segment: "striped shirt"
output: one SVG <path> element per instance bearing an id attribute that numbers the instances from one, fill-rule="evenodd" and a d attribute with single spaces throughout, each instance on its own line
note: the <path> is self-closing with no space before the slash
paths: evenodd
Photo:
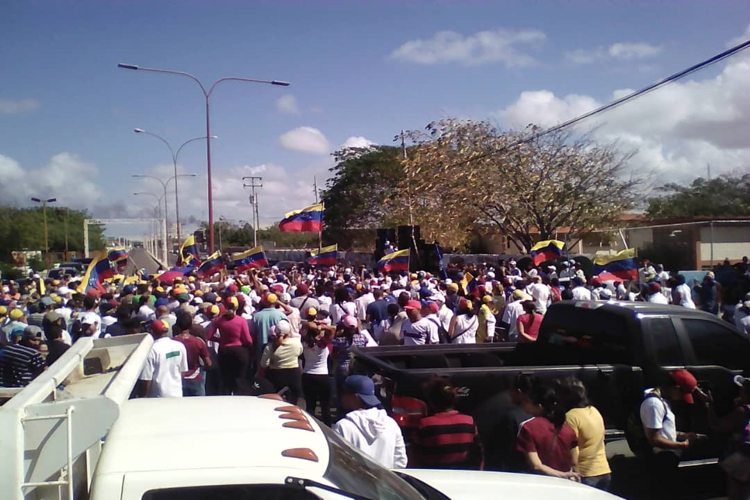
<path id="1" fill-rule="evenodd" d="M 24 387 L 29 384 L 34 377 L 43 370 L 45 363 L 43 357 L 36 349 L 19 344 L 6 345 L 0 352 L 0 386 L 9 387 Z"/>
<path id="2" fill-rule="evenodd" d="M 471 416 L 462 414 L 455 410 L 438 413 L 420 420 L 415 441 L 420 467 L 453 468 L 478 468 L 481 464 L 481 447 L 476 427 Z"/>

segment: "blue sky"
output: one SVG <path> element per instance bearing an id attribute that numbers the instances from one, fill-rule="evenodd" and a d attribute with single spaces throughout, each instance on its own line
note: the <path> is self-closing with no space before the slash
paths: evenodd
<path id="1" fill-rule="evenodd" d="M 322 1 L 276 2 L 5 1 L 0 9 L 0 159 L 0 193 L 3 202 L 25 206 L 30 195 L 56 196 L 64 203 L 106 218 L 146 215 L 154 203 L 151 198 L 131 196 L 136 191 L 160 192 L 154 182 L 130 178 L 135 172 L 169 177 L 172 163 L 164 144 L 131 130 L 136 126 L 158 134 L 176 145 L 205 133 L 202 95 L 196 85 L 186 78 L 118 69 L 117 62 L 188 71 L 208 83 L 224 75 L 292 81 L 289 88 L 231 82 L 218 87 L 212 99 L 214 187 L 216 215 L 238 220 L 251 217 L 241 175 L 262 175 L 265 183 L 260 199 L 262 223 L 271 223 L 287 211 L 311 203 L 313 175 L 322 183 L 332 163 L 330 152 L 344 144 L 389 143 L 400 129 L 417 129 L 436 119 L 453 116 L 492 120 L 504 128 L 535 122 L 548 126 L 607 102 L 624 89 L 636 89 L 723 50 L 733 41 L 749 39 L 750 5 L 747 1 L 698 1 L 342 2 Z M 713 172 L 737 172 L 749 165 L 750 98 L 744 90 L 750 70 L 747 54 L 690 77 L 686 82 L 585 126 L 597 128 L 597 139 L 621 141 L 623 147 L 639 149 L 632 168 L 653 173 L 659 179 L 687 181 L 704 173 L 709 162 Z M 199 174 L 181 185 L 181 216 L 205 219 L 205 146 L 199 142 L 186 146 L 180 158 L 181 171 Z M 168 200 L 173 218 L 174 201 Z"/>

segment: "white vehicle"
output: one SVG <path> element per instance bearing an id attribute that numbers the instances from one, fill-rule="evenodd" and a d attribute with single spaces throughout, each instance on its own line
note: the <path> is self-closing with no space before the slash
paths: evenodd
<path id="1" fill-rule="evenodd" d="M 52 367 L 23 390 L 8 390 L 6 396 L 12 396 L 0 409 L 0 479 L 2 499 L 40 498 L 108 500 L 235 499 L 426 499 L 606 499 L 614 496 L 571 481 L 531 475 L 472 471 L 388 470 L 370 460 L 297 406 L 286 404 L 277 395 L 144 399 L 128 399 L 151 343 L 150 336 L 136 335 L 115 338 L 79 341 Z M 55 389 L 64 382 L 65 390 Z"/>

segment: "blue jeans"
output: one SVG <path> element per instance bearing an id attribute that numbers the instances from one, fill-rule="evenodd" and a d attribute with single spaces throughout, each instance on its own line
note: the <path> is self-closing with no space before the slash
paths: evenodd
<path id="1" fill-rule="evenodd" d="M 183 379 L 182 381 L 183 397 L 198 396 L 205 396 L 205 375 L 202 371 L 201 376 L 196 379 L 192 380 L 188 379 Z"/>

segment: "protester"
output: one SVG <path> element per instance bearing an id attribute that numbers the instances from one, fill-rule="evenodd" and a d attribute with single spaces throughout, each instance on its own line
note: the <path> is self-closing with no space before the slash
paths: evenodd
<path id="1" fill-rule="evenodd" d="M 420 420 L 416 434 L 415 444 L 418 467 L 435 468 L 478 469 L 482 466 L 482 456 L 480 439 L 472 417 L 458 412 L 455 408 L 456 398 L 456 389 L 447 378 L 435 377 L 425 384 L 425 398 L 432 414 Z"/>
<path id="2" fill-rule="evenodd" d="M 235 314 L 239 303 L 235 297 L 229 297 L 224 301 L 225 313 L 213 320 L 207 329 L 207 338 L 218 342 L 219 346 L 218 353 L 218 362 L 222 380 L 222 394 L 228 394 L 240 393 L 247 390 L 246 385 L 253 357 L 253 339 L 250 334 L 247 321 Z"/>
<path id="3" fill-rule="evenodd" d="M 299 397 L 302 392 L 299 358 L 303 351 L 299 338 L 292 338 L 292 329 L 289 321 L 281 321 L 275 325 L 273 334 L 270 341 L 264 350 L 260 364 L 260 370 L 268 381 L 272 383 L 276 391 L 280 392 L 285 389 L 289 391 L 283 397 L 292 404 L 297 404 Z"/>
<path id="4" fill-rule="evenodd" d="M 536 303 L 533 301 L 522 301 L 522 306 L 525 314 L 520 315 L 517 320 L 518 341 L 522 343 L 535 342 L 538 337 L 539 331 L 543 318 L 543 316 L 536 311 Z"/>
<path id="5" fill-rule="evenodd" d="M 422 316 L 423 305 L 417 300 L 409 300 L 404 308 L 408 318 L 402 323 L 400 335 L 403 340 L 403 345 L 416 345 L 435 344 L 439 343 L 438 326 L 435 322 L 431 321 L 427 318 Z M 425 312 L 429 312 L 429 308 L 425 306 Z"/>
<path id="6" fill-rule="evenodd" d="M 173 338 L 184 345 L 186 351 L 188 370 L 182 374 L 182 382 L 183 396 L 206 396 L 206 386 L 205 371 L 212 369 L 213 362 L 209 354 L 205 340 L 192 334 L 193 320 L 191 314 L 185 311 L 180 311 L 177 316 L 176 321 L 177 334 Z"/>
<path id="7" fill-rule="evenodd" d="M 302 377 L 302 389 L 304 396 L 306 408 L 309 413 L 314 414 L 317 404 L 320 404 L 322 423 L 331 426 L 331 391 L 333 382 L 328 365 L 328 361 L 332 345 L 331 341 L 336 332 L 336 328 L 331 326 L 329 322 L 317 319 L 317 311 L 311 307 L 308 311 L 309 320 L 303 334 L 303 345 L 304 367 Z"/>
<path id="8" fill-rule="evenodd" d="M 457 311 L 451 320 L 448 331 L 448 337 L 449 343 L 456 344 L 472 344 L 476 343 L 476 335 L 479 325 L 479 320 L 474 311 L 474 307 L 473 303 L 465 298 L 461 298 L 458 303 Z"/>
<path id="9" fill-rule="evenodd" d="M 45 362 L 39 351 L 42 343 L 41 337 L 25 330 L 14 330 L 9 344 L 0 349 L 0 384 L 4 387 L 25 387 L 45 369 Z"/>
<path id="10" fill-rule="evenodd" d="M 407 464 L 406 450 L 401 430 L 396 422 L 388 416 L 375 394 L 374 384 L 370 378 L 362 375 L 351 375 L 342 382 L 340 403 L 347 415 L 333 425 L 333 430 L 351 445 L 384 467 L 391 469 L 396 468 L 405 468 Z"/>
<path id="11" fill-rule="evenodd" d="M 145 397 L 182 397 L 182 372 L 188 372 L 187 353 L 183 344 L 169 337 L 170 327 L 165 320 L 154 320 L 149 327 L 151 334 L 155 340 L 147 357 L 140 376 L 141 386 L 141 395 Z"/>

